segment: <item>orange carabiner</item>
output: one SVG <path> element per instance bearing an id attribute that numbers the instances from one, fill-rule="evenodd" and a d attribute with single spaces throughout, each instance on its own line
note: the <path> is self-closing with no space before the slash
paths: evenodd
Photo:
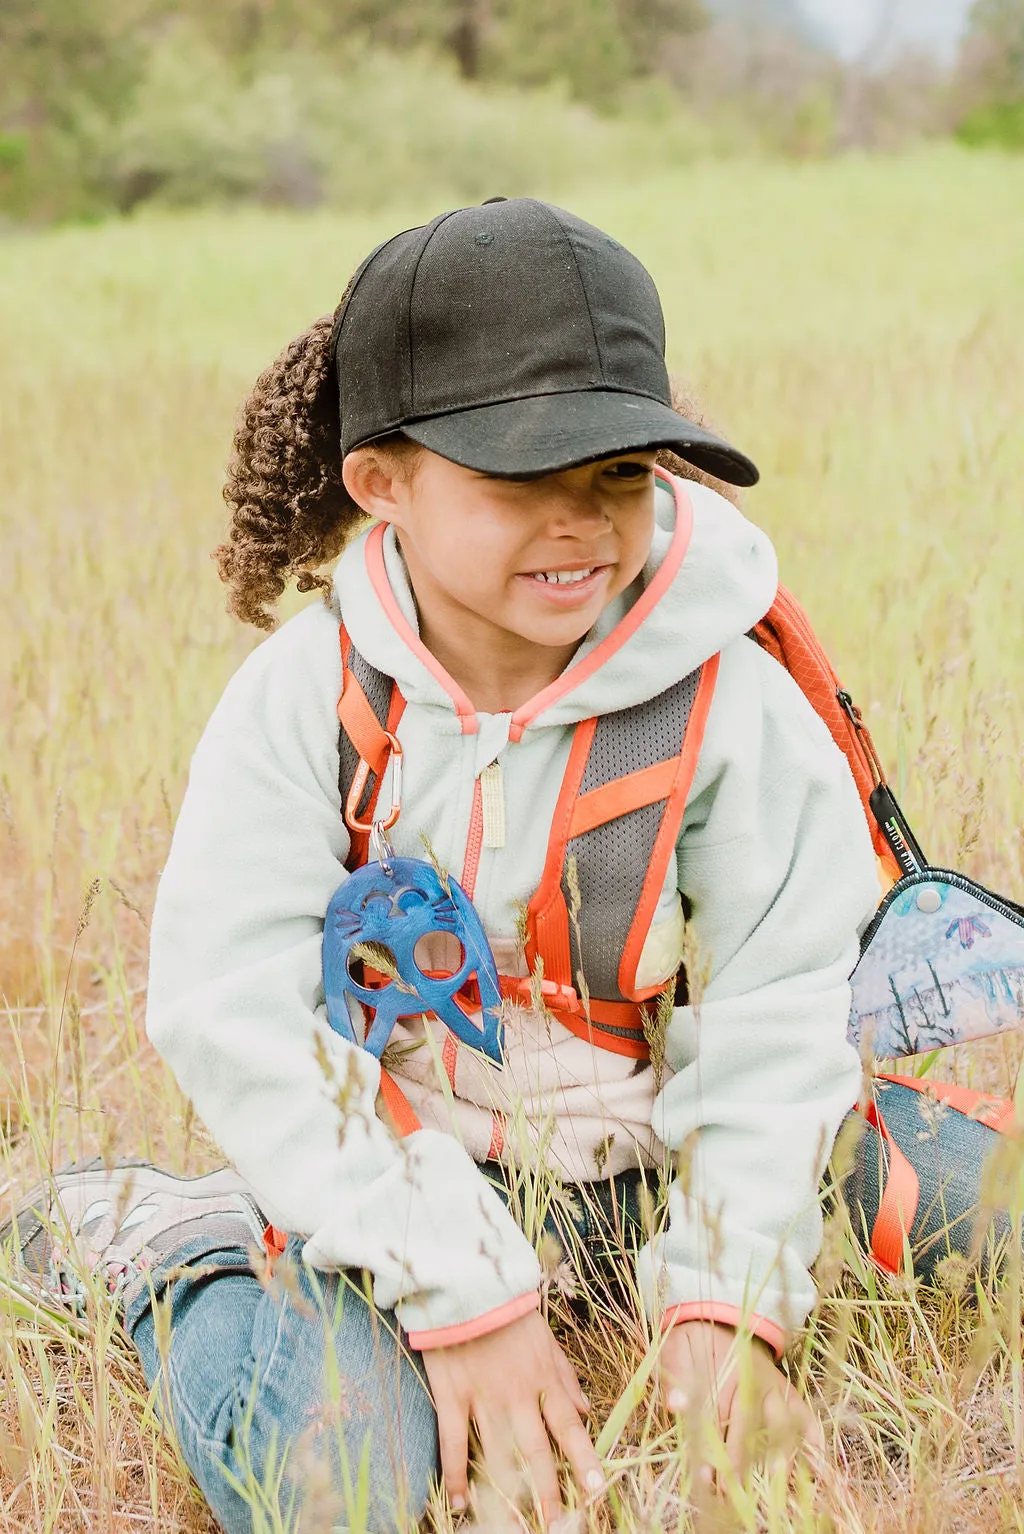
<path id="1" fill-rule="evenodd" d="M 382 831 L 386 831 L 395 825 L 401 813 L 403 757 L 402 748 L 396 736 L 390 732 L 385 732 L 390 749 L 390 756 L 382 766 L 380 775 L 382 779 L 389 760 L 392 766 L 392 802 L 390 812 L 386 818 L 365 822 L 358 819 L 358 807 L 364 793 L 371 770 L 370 764 L 361 758 L 355 773 L 345 806 L 344 817 L 349 830 L 366 834 L 372 831 L 375 825 Z"/>

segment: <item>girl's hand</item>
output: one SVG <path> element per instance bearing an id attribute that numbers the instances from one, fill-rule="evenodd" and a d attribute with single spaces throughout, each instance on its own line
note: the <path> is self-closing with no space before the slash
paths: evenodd
<path id="1" fill-rule="evenodd" d="M 566 1457 L 581 1488 L 592 1497 L 606 1484 L 601 1465 L 580 1415 L 589 1408 L 573 1369 L 540 1312 L 534 1312 L 482 1337 L 449 1347 L 425 1350 L 422 1355 L 437 1414 L 444 1486 L 454 1510 L 465 1508 L 468 1490 L 468 1439 L 470 1422 L 474 1422 L 488 1473 L 498 1491 L 516 1505 L 523 1491 L 523 1465 L 529 1490 L 536 1494 L 545 1522 L 550 1524 L 564 1511 L 551 1444 L 552 1438 Z"/>
<path id="2" fill-rule="evenodd" d="M 669 1412 L 698 1414 L 707 1407 L 712 1407 L 734 1472 L 741 1478 L 746 1465 L 771 1447 L 785 1448 L 790 1455 L 797 1445 L 822 1450 L 825 1443 L 817 1417 L 774 1362 L 772 1352 L 764 1342 L 752 1338 L 748 1377 L 743 1380 L 736 1360 L 728 1358 L 735 1339 L 734 1327 L 696 1320 L 673 1326 L 664 1338 L 660 1360 L 660 1384 L 664 1404 Z M 707 1481 L 712 1479 L 709 1466 L 701 1471 Z"/>

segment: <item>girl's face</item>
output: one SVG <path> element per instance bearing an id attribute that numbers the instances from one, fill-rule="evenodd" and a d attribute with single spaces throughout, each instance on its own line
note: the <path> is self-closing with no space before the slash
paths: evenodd
<path id="1" fill-rule="evenodd" d="M 404 476 L 370 447 L 349 453 L 344 462 L 345 485 L 364 510 L 395 525 L 421 613 L 433 628 L 444 626 L 499 629 L 527 644 L 563 649 L 577 646 L 610 601 L 635 581 L 648 556 L 654 532 L 654 450 L 635 451 L 526 481 L 491 478 L 423 449 Z"/>

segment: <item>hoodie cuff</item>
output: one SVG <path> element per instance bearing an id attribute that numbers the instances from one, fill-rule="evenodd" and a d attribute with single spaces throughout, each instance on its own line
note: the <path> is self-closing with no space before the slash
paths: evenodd
<path id="1" fill-rule="evenodd" d="M 427 1330 L 407 1332 L 410 1347 L 417 1351 L 427 1351 L 451 1346 L 470 1341 L 496 1330 L 540 1308 L 540 1291 L 531 1291 L 463 1323 Z"/>
<path id="2" fill-rule="evenodd" d="M 664 1313 L 661 1324 L 663 1333 L 678 1324 L 693 1321 L 701 1321 L 730 1326 L 737 1330 L 747 1330 L 754 1336 L 765 1342 L 773 1351 L 776 1362 L 780 1362 L 785 1352 L 786 1334 L 782 1327 L 769 1318 L 743 1311 L 737 1306 L 722 1303 L 706 1302 L 685 1302 L 669 1307 Z"/>

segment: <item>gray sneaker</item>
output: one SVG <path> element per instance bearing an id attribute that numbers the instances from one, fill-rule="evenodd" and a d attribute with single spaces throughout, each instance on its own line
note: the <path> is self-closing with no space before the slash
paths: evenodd
<path id="1" fill-rule="evenodd" d="M 201 1262 L 201 1253 L 261 1244 L 267 1222 L 245 1181 L 229 1166 L 197 1178 L 178 1178 L 144 1161 L 122 1159 L 109 1168 L 98 1158 L 88 1162 L 71 1164 L 53 1175 L 51 1181 L 38 1185 L 0 1229 L 0 1246 L 14 1241 L 13 1259 L 21 1264 L 28 1286 L 39 1298 L 83 1314 L 88 1291 L 84 1274 L 101 1271 L 108 1290 L 124 1307 L 146 1287 L 148 1271 L 186 1244 L 201 1243 L 200 1255 L 191 1254 L 189 1261 Z"/>

